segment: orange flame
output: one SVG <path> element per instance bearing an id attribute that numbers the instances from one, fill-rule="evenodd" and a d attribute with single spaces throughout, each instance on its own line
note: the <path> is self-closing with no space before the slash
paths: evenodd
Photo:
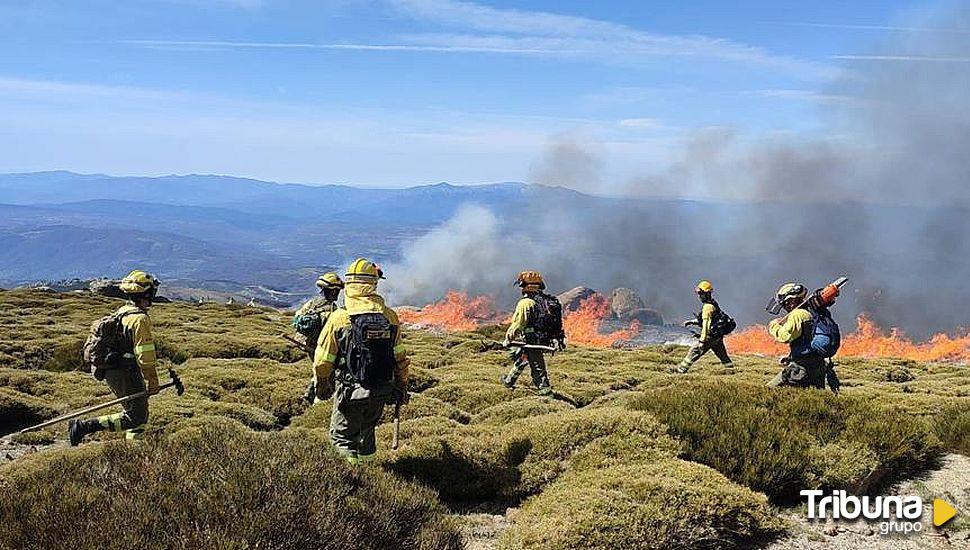
<path id="1" fill-rule="evenodd" d="M 449 331 L 468 331 L 486 324 L 508 323 L 508 314 L 500 311 L 495 307 L 494 300 L 488 296 L 469 297 L 466 292 L 448 291 L 445 298 L 428 305 L 419 310 L 400 309 L 398 314 L 401 321 L 414 326 L 436 328 Z M 568 342 L 597 347 L 609 347 L 619 341 L 635 338 L 640 333 L 640 322 L 632 321 L 628 328 L 603 334 L 600 333 L 603 322 L 612 316 L 610 305 L 605 298 L 597 294 L 583 300 L 577 310 L 572 312 L 565 312 L 563 322 Z"/>
<path id="2" fill-rule="evenodd" d="M 901 330 L 895 328 L 885 331 L 862 313 L 857 319 L 857 329 L 849 334 L 844 335 L 838 356 L 876 358 L 890 357 L 924 361 L 953 361 L 970 362 L 970 332 L 965 331 L 953 337 L 942 333 L 934 335 L 929 341 L 920 343 L 911 341 Z M 726 343 L 730 350 L 735 352 L 769 355 L 785 355 L 788 351 L 787 346 L 775 342 L 763 326 L 753 326 L 726 337 Z"/>
<path id="3" fill-rule="evenodd" d="M 419 310 L 399 310 L 399 317 L 402 322 L 412 325 L 438 328 L 451 331 L 463 331 L 472 330 L 483 324 L 495 324 L 503 322 L 505 315 L 496 310 L 493 299 L 488 296 L 478 296 L 470 299 L 466 292 L 448 291 L 444 299 L 430 304 Z"/>
<path id="4" fill-rule="evenodd" d="M 620 341 L 634 338 L 640 333 L 640 325 L 639 321 L 633 321 L 628 328 L 604 334 L 600 332 L 603 321 L 612 315 L 610 306 L 606 299 L 600 295 L 595 294 L 579 302 L 580 306 L 577 310 L 564 313 L 563 325 L 569 342 L 584 345 L 598 347 L 609 347 Z"/>

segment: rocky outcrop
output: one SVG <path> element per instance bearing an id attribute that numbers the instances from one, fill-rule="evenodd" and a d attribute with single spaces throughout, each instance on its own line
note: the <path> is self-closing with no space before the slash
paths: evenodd
<path id="1" fill-rule="evenodd" d="M 621 318 L 636 310 L 644 308 L 644 303 L 636 292 L 632 289 L 620 287 L 613 290 L 610 301 L 611 309 L 616 317 Z"/>
<path id="2" fill-rule="evenodd" d="M 583 300 L 598 294 L 596 291 L 588 287 L 579 286 L 558 295 L 557 297 L 563 307 L 563 311 L 575 311 L 579 308 Z"/>
<path id="3" fill-rule="evenodd" d="M 664 321 L 662 315 L 657 311 L 653 309 L 641 307 L 627 312 L 622 315 L 618 316 L 619 320 L 624 322 L 637 321 L 645 325 L 663 325 Z"/>

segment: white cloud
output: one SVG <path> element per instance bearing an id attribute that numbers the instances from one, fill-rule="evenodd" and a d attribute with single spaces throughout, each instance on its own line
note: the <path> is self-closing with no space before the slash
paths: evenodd
<path id="1" fill-rule="evenodd" d="M 901 26 L 895 25 L 857 24 L 828 23 L 806 22 L 776 22 L 775 24 L 806 27 L 857 30 L 891 31 L 896 32 L 916 32 L 970 34 L 970 29 L 935 27 Z"/>
<path id="2" fill-rule="evenodd" d="M 929 62 L 938 63 L 942 62 L 963 63 L 970 62 L 970 57 L 958 56 L 931 56 L 909 55 L 833 55 L 832 59 L 849 60 L 895 61 L 914 62 Z"/>
<path id="3" fill-rule="evenodd" d="M 667 127 L 656 119 L 650 118 L 630 118 L 626 119 L 623 119 L 618 122 L 619 125 L 625 127 L 643 129 L 663 129 Z"/>
<path id="4" fill-rule="evenodd" d="M 820 64 L 771 54 L 763 49 L 729 40 L 699 35 L 670 35 L 646 32 L 622 24 L 582 17 L 545 12 L 495 8 L 477 3 L 455 0 L 387 0 L 398 11 L 413 18 L 459 29 L 467 32 L 455 34 L 430 33 L 410 36 L 412 40 L 423 44 L 454 47 L 488 44 L 492 47 L 515 49 L 533 49 L 558 52 L 565 55 L 595 55 L 613 60 L 634 61 L 628 57 L 682 56 L 700 57 L 773 67 L 798 74 L 825 77 L 835 75 L 834 70 Z M 466 31 L 479 31 L 486 34 L 471 34 Z"/>
<path id="5" fill-rule="evenodd" d="M 148 47 L 189 48 L 193 47 L 295 49 L 469 53 L 486 53 L 587 59 L 599 62 L 630 65 L 664 57 L 687 57 L 767 67 L 803 78 L 822 79 L 837 75 L 837 69 L 815 62 L 772 54 L 761 48 L 730 40 L 699 35 L 671 35 L 647 32 L 622 24 L 581 17 L 544 12 L 496 8 L 476 3 L 451 0 L 385 0 L 391 7 L 404 16 L 456 31 L 413 33 L 378 42 L 358 43 L 261 41 L 257 42 L 208 40 L 198 41 L 136 40 L 120 42 Z"/>
<path id="6" fill-rule="evenodd" d="M 765 89 L 752 92 L 750 94 L 760 97 L 771 99 L 781 99 L 816 103 L 831 104 L 846 104 L 857 103 L 861 100 L 850 96 L 825 93 L 810 90 L 788 89 Z"/>

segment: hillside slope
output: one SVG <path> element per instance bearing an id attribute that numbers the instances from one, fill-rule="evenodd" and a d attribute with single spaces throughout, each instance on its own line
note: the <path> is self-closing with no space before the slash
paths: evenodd
<path id="1" fill-rule="evenodd" d="M 502 515 L 509 528 L 486 543 L 504 548 L 666 548 L 750 546 L 786 536 L 794 527 L 779 509 L 797 502 L 797 489 L 813 487 L 883 492 L 893 483 L 931 469 L 946 452 L 970 453 L 970 378 L 964 365 L 848 360 L 838 366 L 846 388 L 839 398 L 819 391 L 767 390 L 762 384 L 778 370 L 772 360 L 743 356 L 731 372 L 703 361 L 687 376 L 671 376 L 665 370 L 681 358 L 682 347 L 629 350 L 571 349 L 549 360 L 555 397 L 541 399 L 523 385 L 510 392 L 497 381 L 507 364 L 504 352 L 482 351 L 482 340 L 498 336 L 498 327 L 458 335 L 408 331 L 406 343 L 414 359 L 413 400 L 403 413 L 401 450 L 388 451 L 389 423 L 379 428 L 380 461 L 360 474 L 376 483 L 414 483 L 400 490 L 415 496 L 425 489 L 462 522 L 481 522 L 482 513 Z M 182 398 L 166 393 L 153 399 L 147 459 L 163 470 L 171 457 L 183 456 L 201 476 L 228 475 L 237 495 L 246 495 L 261 483 L 243 474 L 269 452 L 314 460 L 300 441 L 325 441 L 329 418 L 329 402 L 310 407 L 300 400 L 310 365 L 275 335 L 286 329 L 286 317 L 273 310 L 235 306 L 172 304 L 153 309 L 161 356 L 179 371 L 188 388 Z M 117 306 L 115 301 L 83 294 L 0 291 L 0 432 L 7 433 L 62 412 L 108 399 L 106 387 L 74 369 L 89 322 Z M 75 449 L 53 450 L 21 458 L 0 469 L 0 514 L 21 519 L 0 526 L 0 548 L 44 543 L 94 549 L 105 544 L 98 531 L 63 530 L 76 539 L 58 538 L 63 513 L 85 498 L 108 498 L 110 507 L 144 506 L 162 491 L 174 502 L 193 484 L 192 469 L 180 468 L 183 479 L 162 477 L 154 490 L 129 477 L 131 501 L 98 491 L 102 481 L 85 473 L 80 457 L 114 471 L 130 452 L 123 442 L 106 441 Z M 201 533 L 218 533 L 229 516 L 234 523 L 255 521 L 244 506 L 229 514 L 233 501 L 213 498 L 191 512 Z M 400 535 L 442 541 L 448 530 L 431 508 L 425 534 L 418 527 Z M 21 444 L 45 445 L 63 437 L 60 429 L 14 438 Z M 250 541 L 280 548 L 300 547 L 296 538 L 263 539 L 253 530 Z M 188 535 L 180 526 L 170 526 L 156 542 L 142 541 L 149 549 Z M 298 484 L 277 485 L 278 497 L 303 502 Z M 237 432 L 253 450 L 248 454 L 228 440 L 211 434 Z M 233 472 L 210 472 L 220 454 L 232 455 Z M 959 502 L 970 503 L 970 485 L 951 487 Z M 252 512 L 291 522 L 282 510 L 254 508 Z M 71 486 L 71 499 L 64 500 L 44 487 Z M 965 522 L 950 526 L 954 540 L 966 540 Z M 195 438 L 200 435 L 216 439 L 204 452 Z M 475 528 L 466 528 L 466 543 L 475 542 Z M 386 502 L 412 502 L 403 494 Z M 338 498 L 324 491 L 314 499 Z M 341 491 L 339 478 L 329 490 Z"/>

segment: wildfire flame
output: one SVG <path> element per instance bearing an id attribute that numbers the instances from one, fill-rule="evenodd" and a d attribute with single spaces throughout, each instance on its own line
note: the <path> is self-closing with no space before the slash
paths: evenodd
<path id="1" fill-rule="evenodd" d="M 469 297 L 467 293 L 458 291 L 448 291 L 444 299 L 437 301 L 418 310 L 402 309 L 398 312 L 400 320 L 407 324 L 420 327 L 428 327 L 451 331 L 462 331 L 473 330 L 481 325 L 508 323 L 509 313 L 498 311 L 492 298 L 488 296 Z M 564 313 L 563 325 L 569 342 L 584 345 L 598 347 L 609 347 L 619 341 L 635 338 L 640 330 L 640 323 L 634 320 L 628 328 L 601 334 L 603 322 L 611 317 L 612 313 L 608 301 L 600 295 L 593 295 L 581 302 L 578 310 Z"/>
<path id="2" fill-rule="evenodd" d="M 488 296 L 479 296 L 471 298 L 465 292 L 453 291 L 448 291 L 444 299 L 428 305 L 419 310 L 399 310 L 399 317 L 401 321 L 411 325 L 436 328 L 452 331 L 463 331 L 472 330 L 484 324 L 495 324 L 502 323 L 506 316 L 497 310 L 493 299 Z"/>
<path id="3" fill-rule="evenodd" d="M 856 331 L 843 335 L 839 356 L 875 358 L 887 357 L 900 358 L 922 361 L 955 361 L 970 362 L 970 332 L 965 331 L 962 335 L 950 336 L 942 333 L 934 335 L 929 341 L 920 343 L 911 341 L 900 329 L 893 328 L 888 331 L 883 330 L 864 314 L 858 316 Z M 776 343 L 762 326 L 753 326 L 726 337 L 726 343 L 732 352 L 771 355 L 785 355 L 788 351 L 787 346 Z"/>
<path id="4" fill-rule="evenodd" d="M 600 332 L 603 321 L 612 315 L 609 303 L 602 295 L 595 294 L 581 301 L 580 306 L 577 310 L 565 313 L 563 323 L 568 342 L 597 347 L 609 347 L 619 341 L 635 338 L 640 333 L 640 325 L 639 321 L 633 321 L 628 328 L 603 334 Z"/>

